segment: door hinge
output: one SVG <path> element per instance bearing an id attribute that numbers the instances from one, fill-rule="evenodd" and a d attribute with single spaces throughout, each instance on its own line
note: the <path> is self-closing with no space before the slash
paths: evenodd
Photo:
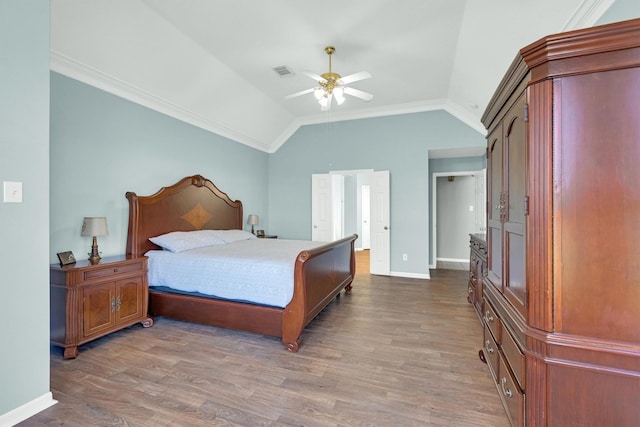
<path id="1" fill-rule="evenodd" d="M 525 216 L 529 215 L 529 196 L 525 196 L 524 199 L 524 214 Z"/>
<path id="2" fill-rule="evenodd" d="M 528 122 L 529 114 L 529 108 L 528 103 L 525 103 L 524 106 L 524 122 Z"/>

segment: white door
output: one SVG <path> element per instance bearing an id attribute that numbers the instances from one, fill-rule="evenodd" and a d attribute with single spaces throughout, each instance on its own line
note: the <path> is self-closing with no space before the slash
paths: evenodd
<path id="1" fill-rule="evenodd" d="M 389 171 L 377 171 L 372 173 L 370 196 L 370 214 L 371 218 L 370 223 L 371 243 L 370 258 L 370 270 L 371 274 L 382 275 L 390 275 L 390 192 Z"/>
<path id="2" fill-rule="evenodd" d="M 365 250 L 370 248 L 370 185 L 363 185 L 361 188 L 361 228 L 362 232 L 361 249 Z"/>
<path id="3" fill-rule="evenodd" d="M 331 174 L 330 176 L 332 188 L 331 196 L 332 214 L 332 225 L 333 225 L 331 237 L 331 241 L 340 239 L 340 238 L 344 237 L 345 207 L 344 195 L 345 191 L 344 176 L 337 174 Z"/>
<path id="4" fill-rule="evenodd" d="M 332 190 L 332 181 L 330 174 L 312 174 L 312 241 L 322 241 L 326 242 L 332 240 L 333 229 Z"/>

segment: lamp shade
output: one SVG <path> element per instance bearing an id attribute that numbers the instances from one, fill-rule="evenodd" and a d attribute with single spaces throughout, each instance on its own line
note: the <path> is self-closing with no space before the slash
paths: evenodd
<path id="1" fill-rule="evenodd" d="M 83 221 L 81 236 L 101 236 L 108 235 L 107 221 L 105 217 L 85 217 Z"/>
<path id="2" fill-rule="evenodd" d="M 259 223 L 259 216 L 254 214 L 249 214 L 247 220 L 247 224 L 252 225 L 258 225 Z"/>

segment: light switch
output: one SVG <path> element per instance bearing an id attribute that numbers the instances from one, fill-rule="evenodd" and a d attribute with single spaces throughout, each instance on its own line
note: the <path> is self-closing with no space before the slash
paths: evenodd
<path id="1" fill-rule="evenodd" d="M 17 182 L 3 181 L 4 192 L 3 201 L 6 203 L 22 203 L 22 182 Z"/>
<path id="2" fill-rule="evenodd" d="M 473 205 L 469 205 L 469 211 L 472 212 L 474 211 L 474 207 Z"/>

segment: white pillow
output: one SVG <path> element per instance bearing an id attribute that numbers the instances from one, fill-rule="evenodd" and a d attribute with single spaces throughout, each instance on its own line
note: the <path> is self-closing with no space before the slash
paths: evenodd
<path id="1" fill-rule="evenodd" d="M 216 235 L 215 230 L 197 230 L 184 232 L 179 231 L 167 233 L 159 236 L 148 238 L 151 242 L 165 249 L 175 253 L 203 247 L 225 244 L 226 242 Z"/>
<path id="2" fill-rule="evenodd" d="M 245 240 L 258 239 L 255 235 L 249 232 L 243 230 L 237 229 L 230 230 L 214 230 L 217 237 L 226 242 L 229 243 L 237 241 Z"/>

